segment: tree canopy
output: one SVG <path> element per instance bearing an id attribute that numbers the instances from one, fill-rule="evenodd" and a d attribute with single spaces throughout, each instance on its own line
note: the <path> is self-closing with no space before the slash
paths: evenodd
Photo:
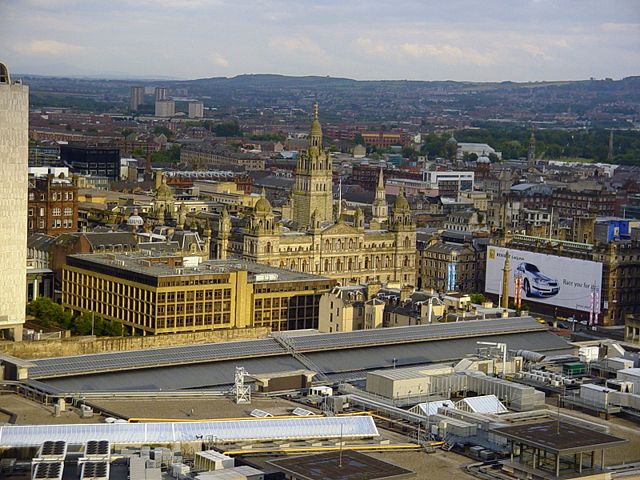
<path id="1" fill-rule="evenodd" d="M 111 321 L 103 319 L 96 315 L 93 319 L 91 314 L 85 313 L 74 317 L 70 312 L 64 310 L 62 306 L 54 302 L 49 297 L 39 297 L 27 305 L 27 314 L 34 316 L 44 327 L 55 327 L 69 330 L 75 335 L 90 335 L 92 332 L 92 322 L 94 335 L 101 336 L 121 336 L 125 333 L 121 324 Z"/>

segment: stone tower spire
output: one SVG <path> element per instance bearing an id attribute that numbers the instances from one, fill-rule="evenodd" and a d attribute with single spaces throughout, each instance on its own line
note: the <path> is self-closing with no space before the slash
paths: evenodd
<path id="1" fill-rule="evenodd" d="M 527 157 L 527 162 L 529 166 L 531 166 L 535 164 L 536 156 L 536 146 L 535 131 L 532 129 L 530 137 L 528 150 Z"/>
<path id="2" fill-rule="evenodd" d="M 384 183 L 383 171 L 381 167 L 380 169 L 374 199 L 372 206 L 372 213 L 371 228 L 380 229 L 388 220 L 388 207 L 385 190 Z"/>
<path id="3" fill-rule="evenodd" d="M 309 138 L 309 147 L 315 147 L 322 148 L 322 139 L 323 135 L 321 125 L 319 121 L 319 106 L 317 100 L 313 107 L 313 118 L 310 131 Z"/>
<path id="4" fill-rule="evenodd" d="M 331 158 L 322 145 L 323 137 L 321 125 L 319 119 L 318 106 L 315 102 L 312 122 L 310 129 L 307 150 L 299 156 L 295 172 L 295 181 L 292 192 L 292 219 L 297 228 L 303 229 L 311 226 L 311 216 L 315 209 L 317 213 L 316 220 L 320 222 L 331 221 L 333 217 L 332 172 Z"/>

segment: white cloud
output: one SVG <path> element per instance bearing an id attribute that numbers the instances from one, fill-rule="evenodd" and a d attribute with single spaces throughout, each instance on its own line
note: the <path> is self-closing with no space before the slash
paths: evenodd
<path id="1" fill-rule="evenodd" d="M 217 52 L 212 52 L 209 56 L 208 58 L 212 64 L 213 64 L 217 66 L 225 68 L 229 67 L 229 61 L 219 53 Z"/>
<path id="2" fill-rule="evenodd" d="M 629 33 L 636 34 L 640 33 L 640 23 L 605 23 L 601 25 L 601 30 L 608 33 Z"/>
<path id="3" fill-rule="evenodd" d="M 403 43 L 400 47 L 401 51 L 410 56 L 417 58 L 434 58 L 445 64 L 450 65 L 470 64 L 480 66 L 489 66 L 496 63 L 495 57 L 490 53 L 481 53 L 474 49 L 455 46 L 456 45 L 444 44 L 416 43 Z"/>
<path id="4" fill-rule="evenodd" d="M 356 39 L 355 44 L 358 50 L 364 54 L 385 55 L 389 53 L 391 49 L 390 46 L 381 42 L 372 40 L 371 38 L 364 37 L 360 37 Z"/>
<path id="5" fill-rule="evenodd" d="M 271 39 L 268 44 L 271 49 L 281 53 L 283 52 L 292 55 L 302 56 L 308 58 L 311 62 L 315 61 L 325 64 L 329 63 L 330 58 L 326 51 L 321 47 L 317 43 L 305 36 L 279 36 Z"/>
<path id="6" fill-rule="evenodd" d="M 45 55 L 58 56 L 67 55 L 80 52 L 85 49 L 84 47 L 54 40 L 34 40 L 26 44 L 19 44 L 16 48 L 20 53 L 32 55 Z"/>

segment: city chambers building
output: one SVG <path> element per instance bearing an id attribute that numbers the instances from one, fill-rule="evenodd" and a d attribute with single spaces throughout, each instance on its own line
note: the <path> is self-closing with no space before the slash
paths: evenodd
<path id="1" fill-rule="evenodd" d="M 298 158 L 295 174 L 295 181 L 288 203 L 284 206 L 282 218 L 276 218 L 270 203 L 264 195 L 257 201 L 253 210 L 243 217 L 233 217 L 225 210 L 211 222 L 213 256 L 218 259 L 238 258 L 302 273 L 310 273 L 335 279 L 342 285 L 355 285 L 375 282 L 386 283 L 390 282 L 414 286 L 416 282 L 416 229 L 409 205 L 402 191 L 397 195 L 389 215 L 382 175 L 380 171 L 372 211 L 373 217 L 367 226 L 361 208 L 356 209 L 352 221 L 347 221 L 340 210 L 334 215 L 332 164 L 330 154 L 323 148 L 323 136 L 316 103 L 306 151 Z"/>
<path id="2" fill-rule="evenodd" d="M 280 269 L 243 260 L 202 260 L 198 257 L 168 256 L 152 256 L 142 252 L 69 255 L 62 271 L 62 305 L 76 314 L 94 312 L 98 317 L 122 323 L 130 334 L 149 335 L 235 328 L 266 327 L 274 331 L 317 328 L 320 295 L 337 284 L 334 280 L 320 276 Z"/>

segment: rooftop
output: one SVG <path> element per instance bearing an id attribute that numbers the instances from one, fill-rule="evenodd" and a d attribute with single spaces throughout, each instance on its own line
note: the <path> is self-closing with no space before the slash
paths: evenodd
<path id="1" fill-rule="evenodd" d="M 510 426 L 493 429 L 494 432 L 516 442 L 536 447 L 549 452 L 564 454 L 577 453 L 614 447 L 629 442 L 625 439 L 599 432 L 574 424 L 560 422 L 559 427 L 556 421 Z"/>
<path id="2" fill-rule="evenodd" d="M 292 440 L 342 438 L 351 439 L 376 437 L 380 435 L 371 416 L 352 417 L 321 417 L 271 418 L 190 422 L 117 423 L 111 424 L 102 423 L 87 425 L 19 425 L 0 426 L 0 436 L 4 447 L 37 446 L 52 438 L 64 438 L 69 444 L 80 444 L 98 438 L 109 441 L 114 444 L 126 444 L 126 445 L 185 442 L 198 441 L 210 435 L 222 442 Z"/>
<path id="3" fill-rule="evenodd" d="M 341 452 L 328 452 L 319 454 L 286 458 L 269 462 L 294 478 L 302 480 L 372 480 L 410 478 L 415 475 L 412 471 L 352 450 L 348 450 Z"/>
<path id="4" fill-rule="evenodd" d="M 33 379 L 46 379 L 47 385 L 67 391 L 90 390 L 170 390 L 232 384 L 234 366 L 241 363 L 249 372 L 256 374 L 304 368 L 273 338 L 266 339 L 138 350 L 33 360 L 34 365 L 28 375 Z M 547 327 L 540 324 L 530 317 L 509 318 L 391 328 L 342 333 L 314 334 L 300 336 L 282 332 L 296 351 L 303 352 L 326 373 L 351 372 L 355 370 L 387 368 L 393 366 L 393 359 L 397 358 L 397 366 L 419 365 L 459 360 L 477 348 L 476 337 L 490 337 L 492 341 L 507 342 L 510 348 L 547 352 L 570 352 L 570 346 L 561 338 L 547 331 Z M 216 368 L 211 368 L 211 362 L 216 362 Z M 425 348 L 425 342 L 429 342 L 429 348 Z"/>
<path id="5" fill-rule="evenodd" d="M 183 266 L 173 267 L 148 254 L 136 252 L 129 253 L 81 254 L 69 256 L 69 265 L 86 268 L 90 268 L 94 265 L 99 266 L 107 266 L 116 270 L 133 272 L 150 277 L 157 278 L 174 276 L 179 277 L 230 273 L 240 271 L 247 271 L 251 281 L 256 282 L 279 281 L 311 281 L 324 280 L 328 278 L 315 275 L 277 268 L 240 259 L 224 260 L 213 260 L 203 261 L 199 265 L 187 267 Z"/>

